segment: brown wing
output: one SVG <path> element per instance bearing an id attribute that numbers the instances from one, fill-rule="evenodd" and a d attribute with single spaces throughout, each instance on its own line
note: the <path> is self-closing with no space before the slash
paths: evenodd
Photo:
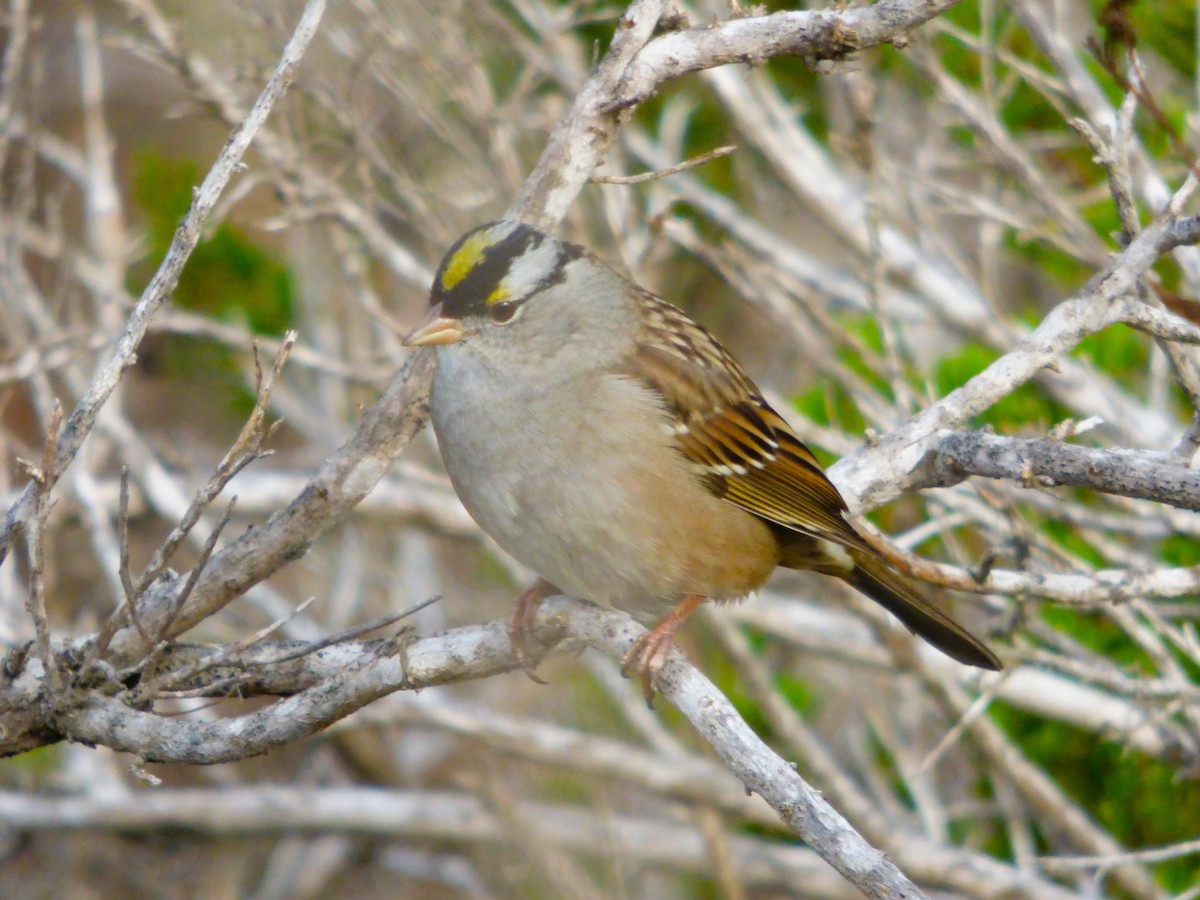
<path id="1" fill-rule="evenodd" d="M 846 503 L 824 473 L 815 458 L 782 417 L 770 407 L 741 367 L 708 332 L 670 304 L 648 293 L 644 295 L 650 310 L 630 372 L 660 393 L 676 417 L 674 426 L 680 451 L 703 471 L 711 490 L 721 498 L 780 526 L 856 548 L 870 549 L 845 518 Z"/>
<path id="2" fill-rule="evenodd" d="M 811 453 L 782 418 L 766 402 L 743 370 L 716 340 L 681 311 L 647 292 L 644 296 L 649 312 L 629 373 L 660 393 L 675 417 L 673 425 L 679 449 L 689 461 L 702 469 L 710 489 L 718 496 L 763 519 L 794 532 L 834 542 L 849 549 L 845 562 L 803 537 L 786 546 L 783 564 L 837 574 L 891 611 L 912 630 L 960 662 L 998 671 L 1002 664 L 985 645 L 930 604 L 890 568 L 845 519 L 846 504 Z"/>

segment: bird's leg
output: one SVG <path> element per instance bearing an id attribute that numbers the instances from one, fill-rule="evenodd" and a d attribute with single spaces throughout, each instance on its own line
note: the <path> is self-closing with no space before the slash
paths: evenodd
<path id="1" fill-rule="evenodd" d="M 653 676 L 662 668 L 672 645 L 675 632 L 681 627 L 691 613 L 703 603 L 706 597 L 696 594 L 689 594 L 655 626 L 638 638 L 622 658 L 621 673 L 628 678 L 634 671 L 638 675 L 647 704 L 652 707 L 655 690 L 652 683 Z"/>
<path id="2" fill-rule="evenodd" d="M 539 684 L 548 684 L 537 675 L 526 648 L 526 641 L 531 630 L 538 607 L 545 598 L 561 593 L 560 589 L 541 577 L 518 595 L 511 615 L 506 625 L 506 629 L 515 660 L 530 679 Z"/>

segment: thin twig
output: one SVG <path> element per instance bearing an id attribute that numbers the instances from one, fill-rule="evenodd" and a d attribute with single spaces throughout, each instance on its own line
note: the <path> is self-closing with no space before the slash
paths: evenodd
<path id="1" fill-rule="evenodd" d="M 1107 869 L 1123 863 L 1157 863 L 1192 855 L 1200 854 L 1200 840 L 1193 840 L 1161 847 L 1131 851 L 1110 855 L 1072 856 L 1041 856 L 1039 862 L 1048 868 L 1057 869 L 1093 868 Z"/>
<path id="2" fill-rule="evenodd" d="M 199 241 L 203 226 L 225 187 L 241 163 L 242 157 L 276 102 L 291 84 L 305 51 L 323 15 L 326 0 L 309 0 L 274 72 L 248 115 L 236 128 L 199 188 L 159 267 L 131 313 L 113 352 L 100 368 L 64 425 L 51 464 L 47 467 L 46 476 L 52 483 L 71 462 L 94 425 L 97 416 L 125 372 L 135 362 L 136 353 L 156 311 L 173 292 L 185 262 Z M 0 530 L 0 563 L 4 560 L 14 536 L 25 524 L 32 510 L 36 489 L 32 484 L 8 511 Z"/>
<path id="3" fill-rule="evenodd" d="M 52 407 L 40 465 L 35 466 L 27 461 L 18 460 L 36 487 L 36 498 L 34 526 L 27 536 L 30 570 L 26 609 L 34 624 L 36 646 L 52 696 L 57 697 L 61 693 L 62 681 L 52 649 L 45 600 L 45 544 L 48 518 L 53 504 L 52 491 L 55 480 L 52 473 L 53 451 L 63 420 L 62 408 L 56 401 Z"/>
<path id="4" fill-rule="evenodd" d="M 160 575 L 176 551 L 199 521 L 203 513 L 234 476 L 251 463 L 269 454 L 263 448 L 278 423 L 264 428 L 265 415 L 276 379 L 282 370 L 297 339 L 296 331 L 288 331 L 282 340 L 270 370 L 264 375 L 256 343 L 253 348 L 256 383 L 255 405 L 238 435 L 204 486 L 198 490 L 183 517 L 164 541 L 137 581 L 134 592 L 134 601 L 140 598 L 150 583 Z"/>
<path id="5" fill-rule="evenodd" d="M 651 181 L 676 174 L 685 170 L 699 166 L 721 157 L 731 154 L 737 149 L 736 145 L 728 145 L 717 148 L 673 166 L 651 172 L 628 176 L 594 174 L 589 177 L 589 182 L 597 184 L 609 184 L 632 185 Z"/>

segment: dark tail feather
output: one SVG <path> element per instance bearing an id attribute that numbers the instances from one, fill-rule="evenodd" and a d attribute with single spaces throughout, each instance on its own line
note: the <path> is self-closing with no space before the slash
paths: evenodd
<path id="1" fill-rule="evenodd" d="M 856 565 L 854 571 L 839 575 L 854 587 L 883 606 L 898 618 L 914 633 L 954 659 L 964 664 L 990 670 L 1002 670 L 1001 661 L 980 641 L 926 601 L 881 559 L 863 552 L 850 551 Z"/>

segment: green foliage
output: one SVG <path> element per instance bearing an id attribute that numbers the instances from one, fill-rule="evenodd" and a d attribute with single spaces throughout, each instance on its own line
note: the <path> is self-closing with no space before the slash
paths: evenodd
<path id="1" fill-rule="evenodd" d="M 765 741 L 769 742 L 773 739 L 774 733 L 769 722 L 756 702 L 745 689 L 745 682 L 727 654 L 721 653 L 707 654 L 705 662 L 706 671 L 710 672 L 715 683 L 730 701 L 751 728 Z M 765 642 L 761 635 L 746 631 L 748 640 L 754 652 L 759 655 L 763 654 Z"/>
<path id="2" fill-rule="evenodd" d="M 1121 374 L 1120 381 L 1130 389 L 1144 380 L 1143 375 L 1149 360 L 1149 338 L 1124 325 L 1118 324 L 1109 327 L 1082 340 L 1076 347 L 1075 354 L 1091 360 L 1095 365 L 1107 372 Z M 1131 385 L 1129 380 L 1132 376 L 1136 381 Z"/>
<path id="3" fill-rule="evenodd" d="M 1200 542 L 1190 536 L 1176 534 L 1169 537 L 1162 544 L 1161 555 L 1164 563 L 1169 566 L 1188 567 L 1200 565 Z"/>
<path id="4" fill-rule="evenodd" d="M 1001 119 L 1012 133 L 1044 133 L 1061 132 L 1065 134 L 1068 130 L 1059 112 L 1037 91 L 1027 83 L 1023 81 L 1017 83 L 1001 109 Z"/>
<path id="5" fill-rule="evenodd" d="M 280 336 L 294 321 L 294 294 L 291 272 L 275 256 L 233 225 L 221 224 L 198 244 L 183 270 L 171 302 L 181 308 L 219 320 L 244 322 L 254 333 Z M 145 264 L 131 271 L 130 291 L 141 291 L 166 251 L 192 199 L 192 190 L 201 182 L 200 166 L 193 160 L 173 160 L 150 148 L 137 154 L 133 196 L 147 223 L 145 238 L 148 251 Z M 238 351 L 202 337 L 162 335 L 143 352 L 143 361 L 162 376 L 189 380 L 200 390 L 228 398 L 231 412 L 244 416 L 254 401 L 242 384 Z"/>
<path id="6" fill-rule="evenodd" d="M 688 159 L 710 152 L 719 147 L 738 143 L 733 135 L 728 118 L 701 83 L 682 81 L 667 84 L 658 94 L 640 105 L 635 114 L 638 123 L 650 133 L 658 136 L 664 111 L 673 104 L 684 103 L 689 110 L 681 157 Z M 734 159 L 727 154 L 690 170 L 689 174 L 725 196 L 736 197 L 738 184 L 734 177 Z M 707 216 L 691 212 L 685 203 L 674 207 L 675 212 L 688 219 L 703 233 L 715 233 L 715 227 Z"/>
<path id="7" fill-rule="evenodd" d="M 803 119 L 805 129 L 818 141 L 827 141 L 829 136 L 829 124 L 821 98 L 819 75 L 814 72 L 810 62 L 797 57 L 783 57 L 770 62 L 771 75 L 782 96 L 792 103 L 797 118 Z"/>
<path id="8" fill-rule="evenodd" d="M 1070 636 L 1081 644 L 1102 655 L 1119 665 L 1145 670 L 1148 662 L 1144 654 L 1128 637 L 1120 627 L 1106 616 L 1097 612 L 1065 606 L 1053 606 L 1047 605 L 1043 612 L 1043 620 Z"/>
<path id="9" fill-rule="evenodd" d="M 843 318 L 847 333 L 855 338 L 872 353 L 874 360 L 879 360 L 883 354 L 883 335 L 876 318 L 870 315 L 856 315 Z M 890 400 L 894 397 L 891 386 L 880 374 L 878 365 L 873 365 L 858 352 L 848 347 L 844 347 L 838 351 L 838 359 L 852 371 L 873 385 L 873 387 Z"/>
<path id="10" fill-rule="evenodd" d="M 897 799 L 911 809 L 916 809 L 916 803 L 908 784 L 902 773 L 900 765 L 882 738 L 872 730 L 868 738 L 868 749 L 880 773 L 888 782 Z"/>
<path id="11" fill-rule="evenodd" d="M 1125 752 L 1117 742 L 1097 740 L 1094 734 L 1015 709 L 1002 703 L 992 703 L 991 716 L 1016 740 L 1030 759 L 1043 768 L 1106 829 L 1131 850 L 1174 843 L 1183 836 L 1200 834 L 1200 780 L 1179 780 L 1176 768 L 1140 754 Z M 1163 887 L 1174 893 L 1196 885 L 1200 879 L 1200 859 L 1193 855 L 1155 866 L 1155 872 Z"/>
<path id="12" fill-rule="evenodd" d="M 714 681 L 751 727 L 765 741 L 770 742 L 774 736 L 774 731 L 755 700 L 745 689 L 745 678 L 732 663 L 730 657 L 723 653 L 711 653 L 705 661 L 704 669 L 713 675 Z M 799 676 L 788 667 L 772 667 L 774 688 L 798 715 L 809 716 L 816 714 L 821 705 L 821 697 L 810 682 Z M 770 650 L 771 642 L 754 632 L 747 632 L 748 640 L 754 652 L 760 656 Z"/>
<path id="13" fill-rule="evenodd" d="M 1177 2 L 1163 2 L 1135 3 L 1127 7 L 1127 14 L 1138 35 L 1139 46 L 1152 48 L 1157 60 L 1170 66 L 1179 75 L 1189 83 L 1194 76 L 1197 64 L 1196 51 L 1196 8 L 1193 3 Z M 1094 11 L 1099 11 L 1103 4 L 1100 0 L 1093 0 Z"/>
<path id="14" fill-rule="evenodd" d="M 845 387 L 833 378 L 816 378 L 809 389 L 792 398 L 793 406 L 808 419 L 822 426 L 833 427 L 853 433 L 865 432 L 868 423 L 859 411 L 853 397 Z M 865 314 L 854 313 L 841 315 L 838 320 L 847 333 L 875 355 L 882 353 L 882 335 L 875 319 Z M 891 388 L 867 359 L 849 346 L 843 346 L 837 352 L 838 360 L 885 395 L 891 396 Z M 829 466 L 837 457 L 817 447 L 811 447 L 822 466 Z"/>
<path id="15" fill-rule="evenodd" d="M 1016 260 L 1022 260 L 1047 283 L 1063 293 L 1071 291 L 1084 283 L 1094 272 L 1094 267 L 1044 241 L 1027 239 L 1019 233 L 1011 231 L 1004 235 L 1004 249 Z M 1002 299 L 1019 302 L 1024 298 L 1014 297 Z M 1113 228 L 1109 228 L 1102 233 L 1109 233 Z"/>
<path id="16" fill-rule="evenodd" d="M 981 67 L 978 51 L 959 40 L 951 37 L 943 37 L 937 41 L 940 62 L 947 73 L 965 85 L 973 87 L 978 86 L 981 76 Z M 974 34 L 978 33 L 981 25 L 977 4 L 960 4 L 944 13 L 947 22 L 967 33 Z M 932 92 L 932 85 L 927 85 L 925 89 Z"/>
<path id="17" fill-rule="evenodd" d="M 825 426 L 835 426 L 851 433 L 862 433 L 866 427 L 866 423 L 849 393 L 843 386 L 828 378 L 817 378 L 809 389 L 793 398 L 793 406 L 803 415 L 815 423 Z M 836 456 L 818 446 L 809 446 L 824 467 L 836 462 Z"/>
<path id="18" fill-rule="evenodd" d="M 255 333 L 280 335 L 291 325 L 294 313 L 293 290 L 290 273 L 282 263 L 234 226 L 224 223 L 198 244 L 182 273 L 172 301 L 182 308 L 223 319 L 243 319 Z M 178 225 L 191 203 L 193 189 L 201 181 L 200 166 L 193 160 L 171 160 L 152 149 L 137 154 L 134 197 L 149 223 L 147 239 L 150 260 L 155 266 L 165 253 Z"/>
<path id="19" fill-rule="evenodd" d="M 1142 14 L 1139 18 L 1145 23 L 1144 32 L 1163 61 L 1174 68 L 1189 84 L 1197 68 L 1197 48 L 1195 38 L 1197 28 L 1195 4 L 1187 3 L 1164 4 L 1160 14 Z M 1182 105 L 1187 106 L 1182 92 L 1178 96 Z M 1154 8 L 1147 5 L 1147 10 Z"/>
<path id="20" fill-rule="evenodd" d="M 1093 566 L 1102 567 L 1109 561 L 1080 534 L 1076 528 L 1054 519 L 1045 519 L 1040 524 L 1041 530 L 1059 546 L 1076 557 Z M 1089 500 L 1096 501 L 1094 495 L 1082 490 L 1077 499 L 1085 503 Z"/>
<path id="21" fill-rule="evenodd" d="M 784 671 L 776 674 L 774 681 L 777 690 L 786 700 L 791 708 L 803 716 L 811 716 L 820 708 L 820 695 L 816 693 L 812 685 L 806 680 L 798 677 L 790 671 Z"/>
<path id="22" fill-rule="evenodd" d="M 16 780 L 13 773 L 20 772 L 22 778 L 32 778 L 53 777 L 60 772 L 63 764 L 63 744 L 49 744 L 3 760 L 2 765 L 8 772 L 8 780 Z"/>
<path id="23" fill-rule="evenodd" d="M 718 147 L 737 142 L 731 133 L 728 117 L 722 114 L 716 105 L 704 97 L 696 106 L 689 119 L 684 144 L 684 158 L 692 158 L 711 151 Z M 733 159 L 729 155 L 708 162 L 692 170 L 692 174 L 716 190 L 728 196 L 732 196 L 737 186 L 733 176 Z"/>

